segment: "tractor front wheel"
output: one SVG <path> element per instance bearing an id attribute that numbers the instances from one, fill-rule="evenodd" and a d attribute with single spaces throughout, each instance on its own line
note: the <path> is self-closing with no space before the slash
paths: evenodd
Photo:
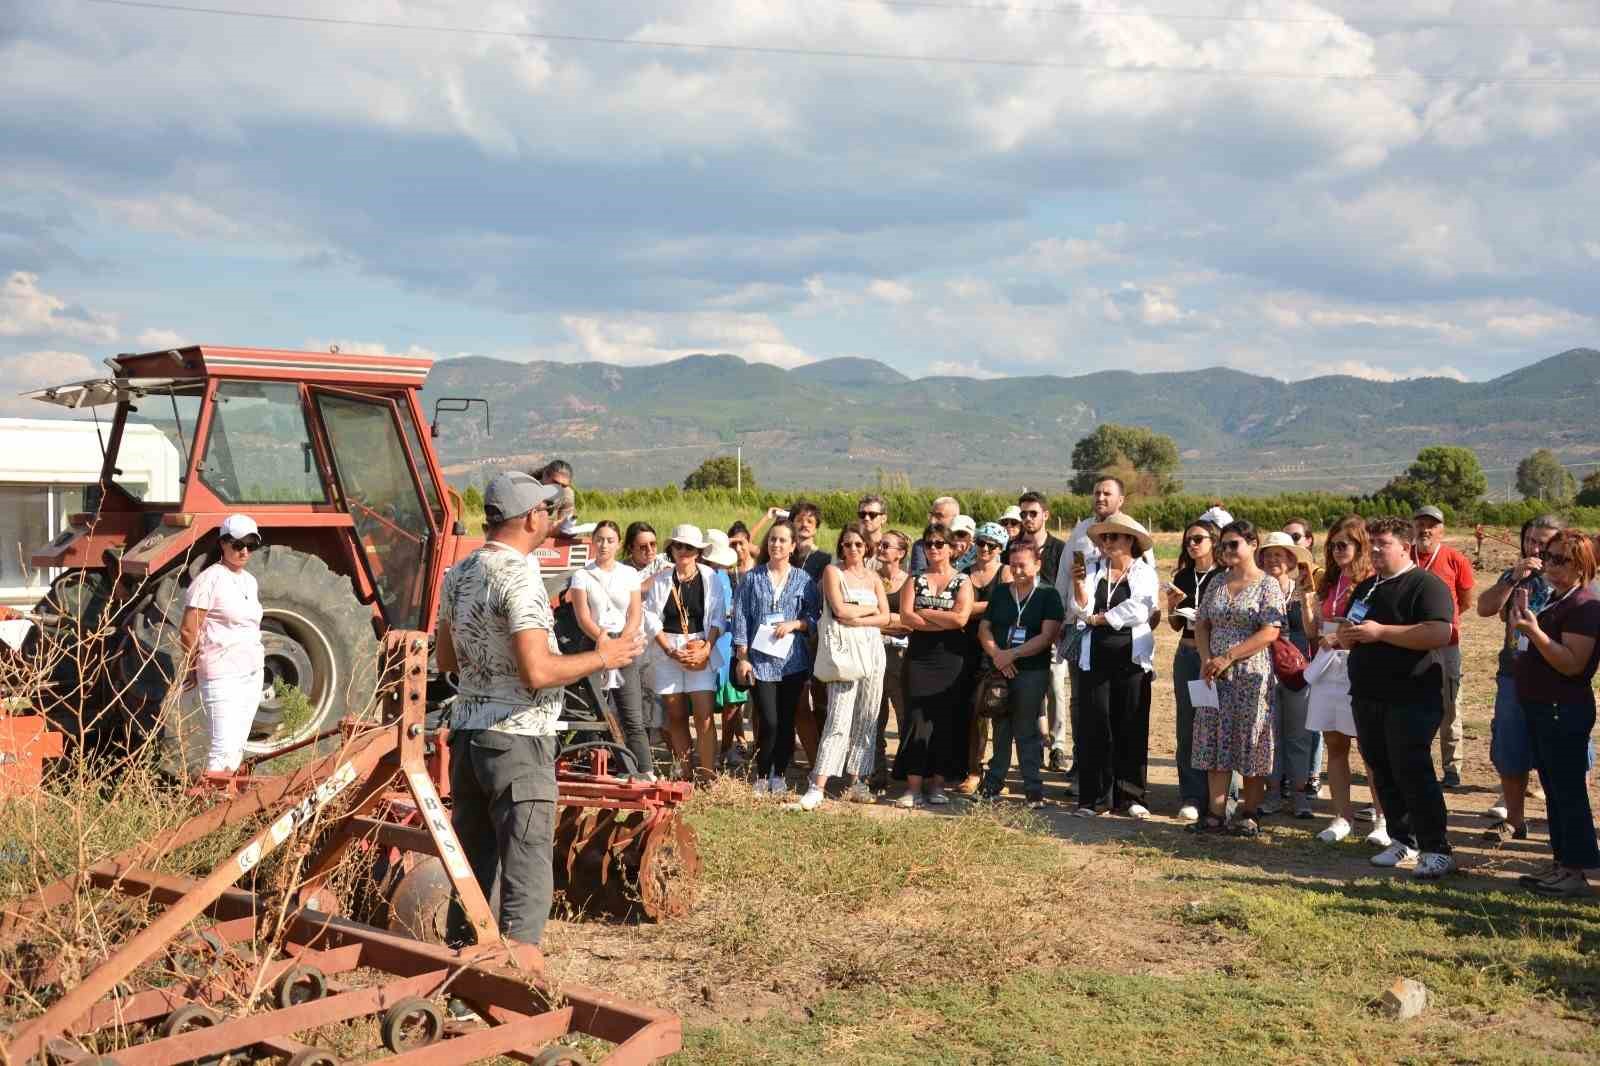
<path id="1" fill-rule="evenodd" d="M 346 716 L 371 710 L 378 680 L 379 650 L 371 609 L 357 601 L 348 579 L 333 572 L 319 557 L 280 545 L 269 545 L 249 560 L 248 569 L 256 578 L 263 611 L 262 636 L 265 653 L 263 694 L 246 747 L 246 756 L 267 755 L 331 727 Z M 210 729 L 196 689 L 169 703 L 163 717 L 162 762 L 169 772 L 185 777 L 203 769 Z M 181 597 L 175 597 L 176 606 L 167 608 L 174 623 L 181 620 Z"/>

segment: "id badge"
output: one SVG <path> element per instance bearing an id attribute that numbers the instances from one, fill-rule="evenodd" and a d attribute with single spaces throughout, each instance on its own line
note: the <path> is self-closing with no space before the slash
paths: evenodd
<path id="1" fill-rule="evenodd" d="M 1527 634 L 1519 634 L 1516 647 L 1519 653 L 1524 653 L 1530 650 L 1530 641 Z"/>
<path id="2" fill-rule="evenodd" d="M 781 612 L 771 612 L 764 618 L 764 624 L 770 627 L 774 627 L 786 620 Z"/>
<path id="3" fill-rule="evenodd" d="M 1346 616 L 1348 620 L 1351 624 L 1359 624 L 1365 619 L 1369 611 L 1369 606 L 1366 601 L 1358 601 L 1350 606 Z"/>
<path id="4" fill-rule="evenodd" d="M 1018 625 L 1010 628 L 1008 639 L 1010 647 L 1018 647 L 1025 643 L 1027 639 L 1026 630 L 1024 626 Z"/>

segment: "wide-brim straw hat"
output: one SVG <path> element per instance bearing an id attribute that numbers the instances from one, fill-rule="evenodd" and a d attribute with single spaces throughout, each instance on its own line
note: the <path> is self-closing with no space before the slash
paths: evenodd
<path id="1" fill-rule="evenodd" d="M 1100 522 L 1088 527 L 1087 536 L 1098 545 L 1101 537 L 1108 533 L 1121 533 L 1134 535 L 1140 555 L 1150 550 L 1153 544 L 1153 537 L 1140 523 L 1123 513 L 1117 512 Z"/>
<path id="2" fill-rule="evenodd" d="M 728 535 L 723 531 L 715 529 L 706 529 L 705 534 L 710 546 L 702 552 L 702 561 L 714 566 L 731 567 L 738 563 L 738 555 L 731 546 Z"/>
<path id="3" fill-rule="evenodd" d="M 1279 548 L 1289 551 L 1295 558 L 1298 563 L 1312 564 L 1313 560 L 1311 553 L 1301 545 L 1297 543 L 1285 532 L 1273 532 L 1265 535 L 1261 540 L 1256 550 L 1258 563 L 1265 550 L 1269 548 Z"/>
<path id="4" fill-rule="evenodd" d="M 700 528 L 692 524 L 685 523 L 677 526 L 668 541 L 668 546 L 675 543 L 687 545 L 700 550 L 706 549 L 710 543 L 702 534 Z"/>

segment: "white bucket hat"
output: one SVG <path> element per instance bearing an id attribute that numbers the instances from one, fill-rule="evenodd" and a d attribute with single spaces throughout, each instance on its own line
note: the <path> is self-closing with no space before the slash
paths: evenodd
<path id="1" fill-rule="evenodd" d="M 1277 531 L 1265 534 L 1261 539 L 1256 550 L 1257 563 L 1267 548 L 1279 548 L 1289 551 L 1299 563 L 1309 564 L 1313 562 L 1311 554 L 1308 550 L 1293 540 L 1286 532 Z"/>
<path id="2" fill-rule="evenodd" d="M 738 562 L 738 555 L 731 546 L 728 535 L 724 531 L 716 529 L 708 529 L 704 532 L 710 546 L 702 553 L 702 561 L 714 566 L 727 568 L 735 566 Z"/>
<path id="3" fill-rule="evenodd" d="M 702 534 L 700 528 L 692 524 L 685 523 L 677 526 L 668 541 L 668 548 L 674 543 L 684 544 L 703 551 L 710 543 Z"/>

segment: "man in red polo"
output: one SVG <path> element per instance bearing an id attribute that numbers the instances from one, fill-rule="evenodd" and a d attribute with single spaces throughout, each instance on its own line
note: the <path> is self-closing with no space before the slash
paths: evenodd
<path id="1" fill-rule="evenodd" d="M 1461 787 L 1463 727 L 1457 704 L 1462 672 L 1460 644 L 1460 616 L 1472 605 L 1475 579 L 1471 562 L 1464 554 L 1444 543 L 1444 515 L 1439 508 L 1431 505 L 1418 508 L 1413 517 L 1414 537 L 1412 553 L 1418 566 L 1436 575 L 1451 589 L 1456 608 L 1449 645 L 1439 650 L 1439 659 L 1443 668 L 1443 713 L 1439 733 L 1443 787 L 1452 789 Z"/>

